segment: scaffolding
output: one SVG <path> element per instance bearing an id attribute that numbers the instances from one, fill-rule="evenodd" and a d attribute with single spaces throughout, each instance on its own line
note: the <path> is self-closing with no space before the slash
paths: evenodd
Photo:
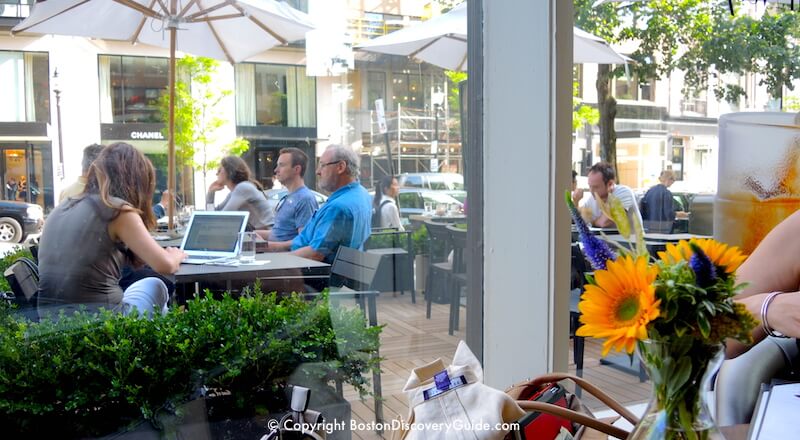
<path id="1" fill-rule="evenodd" d="M 459 119 L 449 116 L 446 108 L 440 108 L 438 118 L 434 110 L 422 110 L 402 107 L 398 104 L 396 112 L 386 112 L 387 135 L 379 133 L 376 111 L 369 111 L 369 132 L 362 133 L 362 163 L 369 161 L 369 179 L 371 185 L 377 179 L 390 173 L 386 151 L 387 138 L 392 155 L 394 174 L 422 172 L 462 172 L 463 168 L 460 133 Z"/>

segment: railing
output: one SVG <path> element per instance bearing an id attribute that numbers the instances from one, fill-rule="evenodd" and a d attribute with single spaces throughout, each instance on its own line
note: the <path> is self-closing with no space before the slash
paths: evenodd
<path id="1" fill-rule="evenodd" d="M 35 0 L 0 0 L 0 17 L 13 18 L 25 18 L 29 16 L 31 7 Z"/>
<path id="2" fill-rule="evenodd" d="M 440 165 L 446 164 L 460 168 L 461 154 L 460 122 L 458 118 L 442 116 L 441 112 L 438 121 L 431 110 L 407 109 L 399 106 L 396 112 L 386 112 L 385 116 L 393 162 L 397 173 L 425 171 L 436 171 L 431 169 L 437 158 Z M 386 140 L 384 135 L 379 132 L 375 111 L 363 111 L 354 113 L 349 121 L 353 127 L 368 127 L 366 131 L 361 131 L 363 151 L 374 158 L 386 158 Z M 403 161 L 411 159 L 419 163 L 411 169 L 405 169 L 409 165 Z M 434 150 L 433 143 L 437 129 L 436 124 L 438 124 L 438 150 Z"/>

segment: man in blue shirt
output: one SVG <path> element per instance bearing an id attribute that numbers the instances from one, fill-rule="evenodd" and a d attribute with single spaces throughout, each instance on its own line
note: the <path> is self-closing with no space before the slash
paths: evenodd
<path id="1" fill-rule="evenodd" d="M 290 241 L 278 242 L 268 241 L 268 249 L 272 251 L 283 251 L 290 250 L 298 256 L 331 263 L 340 245 L 360 249 L 371 233 L 371 199 L 368 193 L 358 180 L 360 161 L 358 155 L 350 148 L 339 145 L 331 145 L 324 151 L 317 169 L 318 184 L 321 189 L 331 194 L 328 200 L 312 217 L 297 237 Z"/>
<path id="2" fill-rule="evenodd" d="M 275 210 L 275 218 L 273 228 L 269 231 L 257 231 L 269 241 L 283 242 L 291 240 L 297 237 L 319 206 L 314 194 L 305 186 L 303 177 L 308 163 L 308 157 L 303 151 L 297 148 L 283 148 L 280 152 L 275 171 L 275 176 L 289 192 L 281 198 Z"/>

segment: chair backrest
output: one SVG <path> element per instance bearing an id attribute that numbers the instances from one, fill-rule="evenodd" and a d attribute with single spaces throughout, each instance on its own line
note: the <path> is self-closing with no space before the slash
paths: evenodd
<path id="1" fill-rule="evenodd" d="M 425 222 L 425 226 L 428 232 L 428 239 L 430 263 L 437 263 L 446 261 L 451 250 L 452 246 L 450 239 L 450 233 L 447 228 L 449 226 L 445 223 L 436 223 L 429 220 Z"/>
<path id="2" fill-rule="evenodd" d="M 365 250 L 373 249 L 396 248 L 401 248 L 413 254 L 413 249 L 411 235 L 412 231 L 408 230 L 402 231 L 391 228 L 387 228 L 377 229 L 373 228 L 370 236 L 363 246 Z"/>
<path id="3" fill-rule="evenodd" d="M 578 243 L 573 243 L 571 249 L 571 276 L 570 289 L 574 289 L 579 288 L 582 292 L 585 282 L 585 274 L 592 271 L 591 267 L 587 262 L 583 253 Z"/>
<path id="4" fill-rule="evenodd" d="M 450 235 L 450 242 L 452 246 L 453 254 L 453 273 L 466 273 L 466 264 L 465 253 L 467 238 L 466 240 L 467 233 L 466 229 L 461 229 L 448 224 L 447 229 Z"/>
<path id="5" fill-rule="evenodd" d="M 30 259 L 22 256 L 9 266 L 4 273 L 6 279 L 18 299 L 24 298 L 27 301 L 31 301 L 38 292 L 39 282 L 39 277 L 38 266 Z"/>
<path id="6" fill-rule="evenodd" d="M 331 267 L 331 276 L 330 285 L 334 287 L 339 287 L 344 286 L 354 290 L 370 290 L 375 277 L 376 272 L 381 261 L 381 256 L 376 254 L 372 254 L 344 246 L 340 246 Z"/>

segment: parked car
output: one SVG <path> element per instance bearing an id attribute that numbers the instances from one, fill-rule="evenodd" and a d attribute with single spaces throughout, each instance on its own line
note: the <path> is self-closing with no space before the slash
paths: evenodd
<path id="1" fill-rule="evenodd" d="M 425 202 L 430 203 L 431 209 L 436 209 L 438 205 L 455 205 L 459 211 L 463 211 L 463 203 L 443 191 L 437 191 L 413 188 L 400 188 L 400 192 L 398 197 L 401 217 L 407 217 L 411 215 L 421 215 L 425 213 Z"/>
<path id="2" fill-rule="evenodd" d="M 281 199 L 288 194 L 288 189 L 284 188 L 266 190 L 264 193 L 268 200 L 270 216 L 267 223 L 272 225 L 274 222 L 274 213 Z M 324 204 L 327 200 L 327 196 L 318 192 L 311 190 L 320 206 Z"/>
<path id="3" fill-rule="evenodd" d="M 398 182 L 401 187 L 414 188 L 442 191 L 454 198 L 463 203 L 466 198 L 463 175 L 455 173 L 440 173 L 428 172 L 426 173 L 404 173 L 398 176 Z"/>
<path id="4" fill-rule="evenodd" d="M 44 217 L 43 210 L 39 205 L 22 202 L 1 200 L 0 203 L 0 242 L 13 243 L 18 243 L 23 242 L 30 234 L 37 234 L 41 232 L 44 222 Z"/>

